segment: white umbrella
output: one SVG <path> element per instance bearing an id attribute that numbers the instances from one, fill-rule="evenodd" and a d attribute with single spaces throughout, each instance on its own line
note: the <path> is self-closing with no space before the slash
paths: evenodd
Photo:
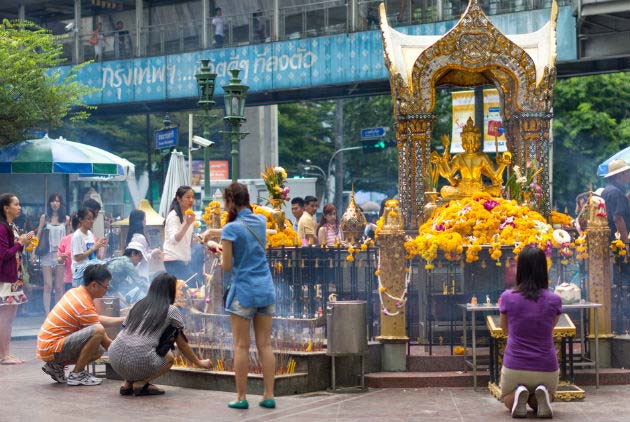
<path id="1" fill-rule="evenodd" d="M 171 155 L 160 202 L 159 214 L 166 218 L 169 211 L 170 205 L 179 187 L 185 185 L 190 185 L 187 168 L 185 162 L 183 153 L 174 150 Z"/>

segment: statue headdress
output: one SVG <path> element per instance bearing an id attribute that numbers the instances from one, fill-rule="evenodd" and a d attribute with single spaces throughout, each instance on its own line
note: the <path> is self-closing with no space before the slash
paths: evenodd
<path id="1" fill-rule="evenodd" d="M 476 135 L 480 135 L 480 131 L 478 127 L 476 126 L 475 126 L 474 122 L 470 116 L 469 117 L 465 125 L 462 129 L 461 133 L 462 135 L 464 134 L 471 133 Z"/>

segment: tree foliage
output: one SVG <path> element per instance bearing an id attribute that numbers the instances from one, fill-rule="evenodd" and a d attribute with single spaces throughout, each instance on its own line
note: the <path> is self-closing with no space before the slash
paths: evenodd
<path id="1" fill-rule="evenodd" d="M 89 109 L 82 100 L 84 96 L 95 91 L 88 87 L 76 81 L 77 72 L 81 66 L 76 66 L 67 71 L 54 71 L 48 70 L 62 64 L 62 46 L 56 42 L 54 36 L 49 32 L 29 22 L 11 22 L 5 19 L 0 25 L 0 106 L 0 144 L 6 144 L 23 140 L 31 129 L 49 130 L 61 126 L 66 117 L 75 120 L 87 117 Z"/>
<path id="2" fill-rule="evenodd" d="M 335 151 L 334 143 L 335 129 L 335 101 L 324 101 L 314 102 L 308 101 L 298 103 L 282 104 L 278 106 L 278 140 L 279 162 L 287 171 L 290 177 L 296 175 L 304 175 L 311 177 L 319 177 L 320 173 L 316 171 L 305 174 L 300 167 L 308 158 L 312 164 L 320 167 L 326 173 L 329 158 Z M 325 185 L 321 176 L 318 180 L 318 194 L 324 193 Z"/>
<path id="3" fill-rule="evenodd" d="M 554 137 L 553 176 L 554 204 L 562 211 L 566 208 L 573 212 L 576 195 L 587 190 L 591 184 L 594 189 L 604 184 L 603 180 L 596 176 L 597 166 L 620 150 L 630 146 L 630 89 L 630 72 L 570 78 L 558 81 L 554 94 L 554 110 L 553 133 Z"/>

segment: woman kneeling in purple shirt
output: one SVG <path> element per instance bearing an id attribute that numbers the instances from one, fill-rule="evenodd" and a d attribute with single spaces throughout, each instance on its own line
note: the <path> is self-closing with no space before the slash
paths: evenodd
<path id="1" fill-rule="evenodd" d="M 510 410 L 513 418 L 527 418 L 527 403 L 534 410 L 539 418 L 552 418 L 552 411 L 550 403 L 554 398 L 558 382 L 558 362 L 553 339 L 553 330 L 562 312 L 561 298 L 548 289 L 547 258 L 541 249 L 532 247 L 525 247 L 518 257 L 516 277 L 516 287 L 502 293 L 500 305 L 500 326 L 508 336 L 500 378 L 501 395 L 506 406 Z"/>

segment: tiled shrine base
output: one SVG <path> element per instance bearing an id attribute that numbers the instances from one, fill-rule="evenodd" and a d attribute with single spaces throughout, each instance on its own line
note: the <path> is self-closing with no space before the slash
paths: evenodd
<path id="1" fill-rule="evenodd" d="M 329 389 L 331 385 L 331 357 L 326 355 L 324 350 L 315 352 L 292 352 L 288 354 L 296 362 L 294 372 L 290 374 L 276 375 L 275 384 L 275 396 L 281 396 L 306 393 Z M 208 390 L 235 392 L 234 373 L 227 371 L 210 371 L 181 367 L 173 367 L 168 373 L 155 380 L 156 384 Z M 359 385 L 360 379 L 360 356 L 340 356 L 335 358 L 336 370 L 336 387 L 351 387 Z M 365 359 L 365 369 L 366 373 L 380 370 L 381 350 L 380 343 L 369 343 L 369 353 Z M 263 394 L 263 379 L 261 374 L 249 374 L 248 379 L 248 392 L 255 394 Z M 105 357 L 102 361 L 106 367 L 106 379 L 122 379 L 113 369 Z"/>

